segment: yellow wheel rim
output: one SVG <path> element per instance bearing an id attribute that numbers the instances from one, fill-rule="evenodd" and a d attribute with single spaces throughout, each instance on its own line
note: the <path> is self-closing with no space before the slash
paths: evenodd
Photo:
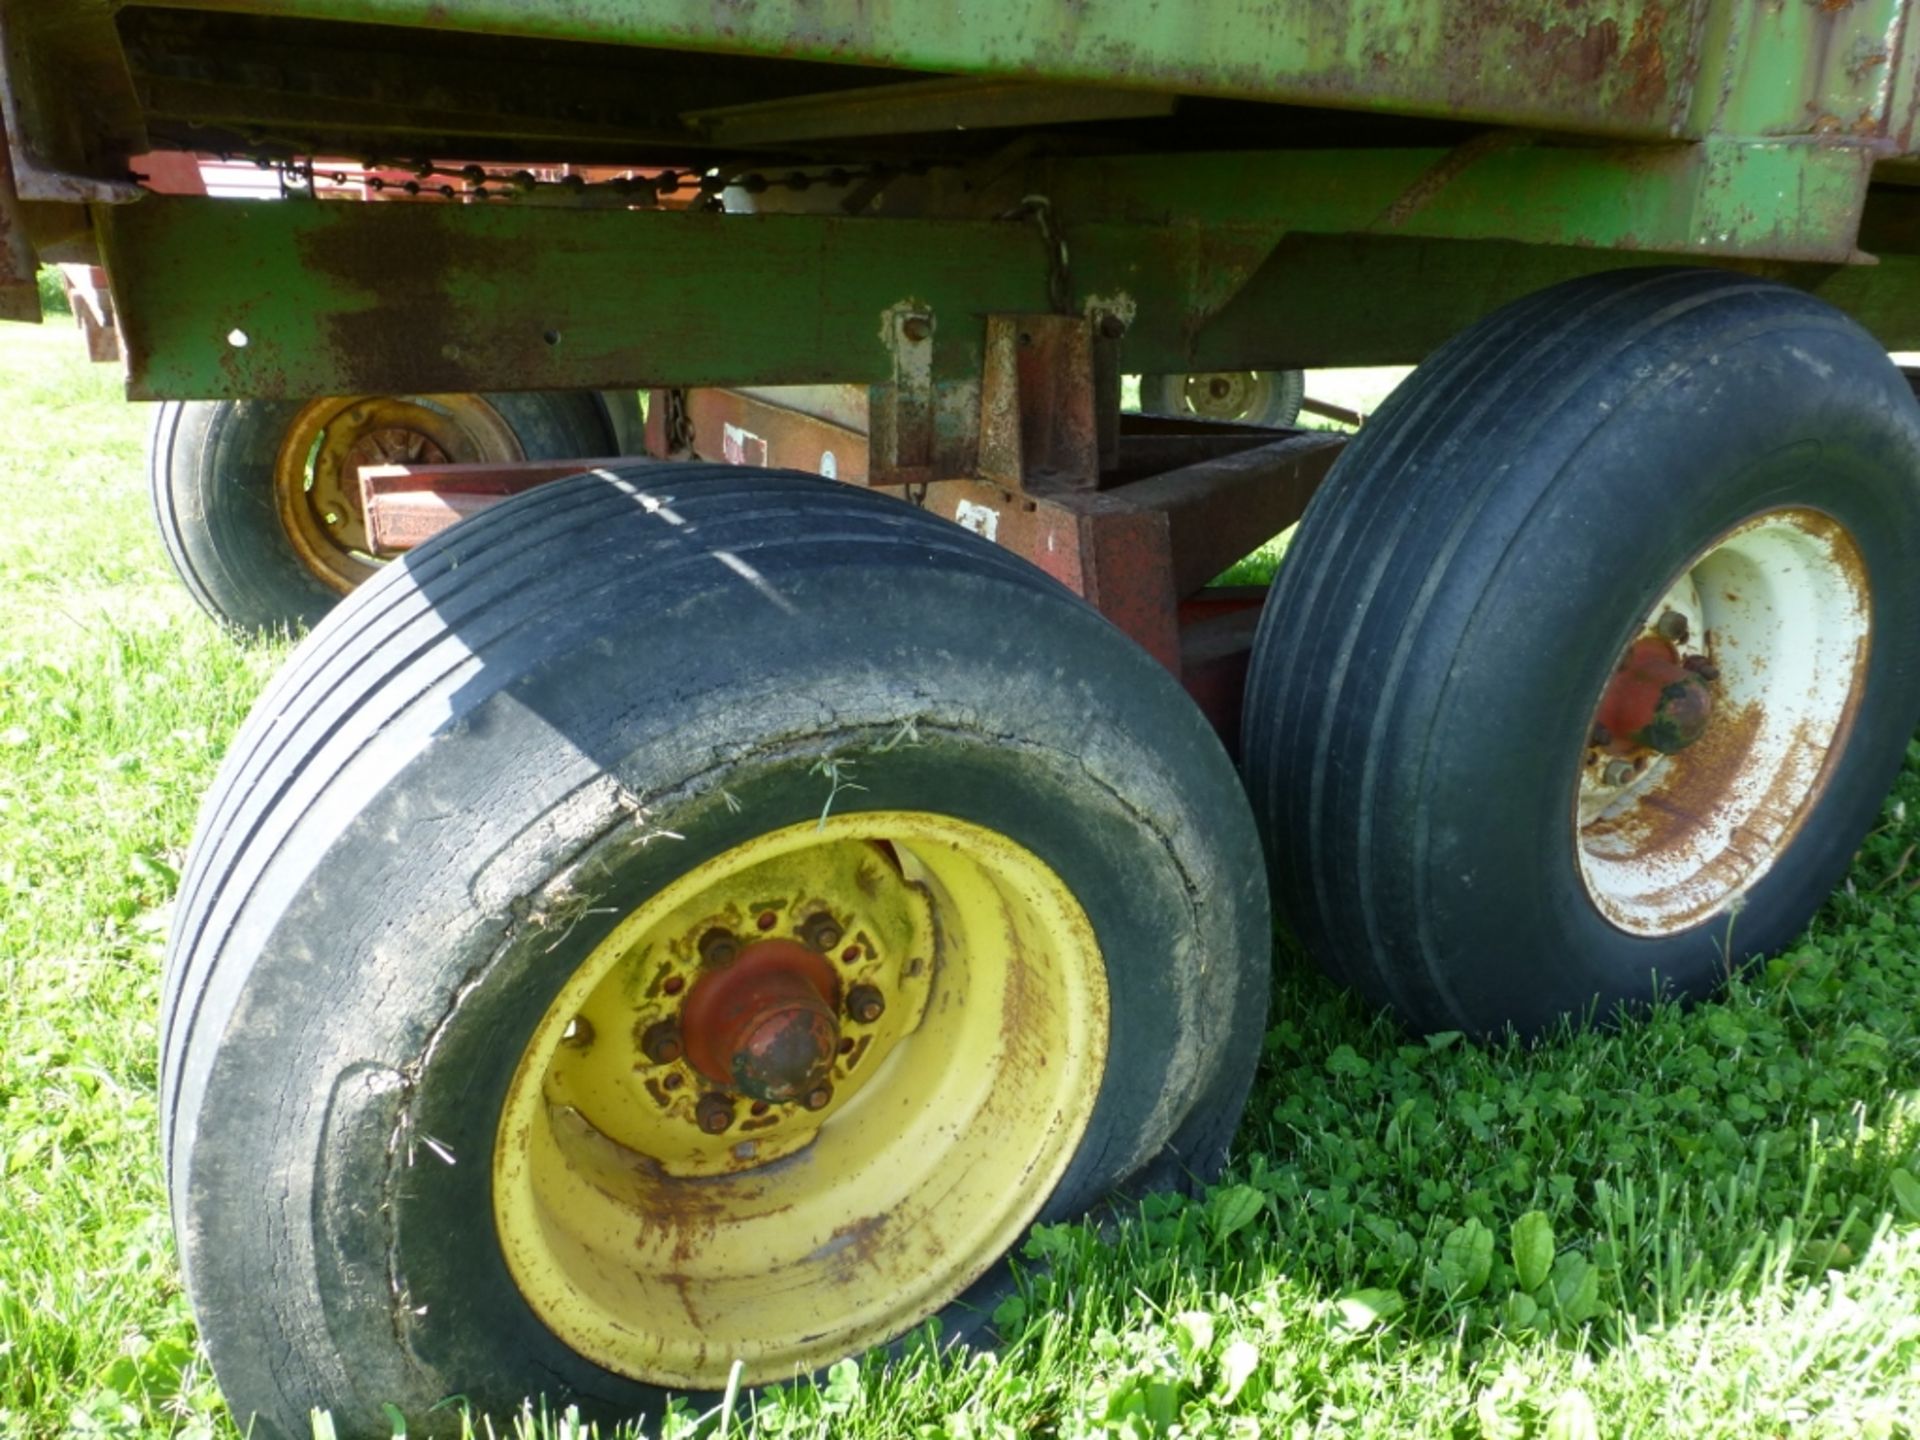
<path id="1" fill-rule="evenodd" d="M 358 482 L 360 465 L 510 462 L 526 458 L 512 428 L 491 404 L 475 394 L 391 397 L 330 397 L 307 402 L 292 419 L 277 451 L 274 469 L 275 502 L 283 527 L 298 557 L 311 573 L 335 590 L 347 593 L 371 576 L 379 564 L 370 553 Z"/>
<path id="2" fill-rule="evenodd" d="M 1004 836 L 958 819 L 918 812 L 876 812 L 811 822 L 763 835 L 692 870 L 624 918 L 567 981 L 535 1030 L 512 1079 L 492 1160 L 496 1228 L 511 1275 L 533 1310 L 569 1347 L 611 1370 L 655 1385 L 719 1389 L 738 1359 L 750 1384 L 781 1380 L 899 1336 L 955 1298 L 1017 1242 L 1061 1177 L 1087 1128 L 1106 1064 L 1108 1001 L 1103 959 L 1084 911 L 1050 866 Z M 751 1044 L 714 1056 L 714 1035 L 735 1035 L 696 1005 L 736 984 L 792 987 L 788 964 L 810 975 L 829 965 L 834 1028 L 790 1099 L 757 1100 L 743 1085 L 778 1091 L 749 1067 Z M 804 995 L 780 1016 L 806 1015 L 781 1034 L 814 1033 L 817 1006 Z"/>

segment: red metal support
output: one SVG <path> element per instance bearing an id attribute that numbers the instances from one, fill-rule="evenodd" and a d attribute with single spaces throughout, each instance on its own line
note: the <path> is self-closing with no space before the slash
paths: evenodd
<path id="1" fill-rule="evenodd" d="M 982 450 L 1037 480 L 1046 465 L 1051 488 L 1022 488 L 986 478 L 950 478 L 905 485 L 901 496 L 1021 555 L 1085 598 L 1187 684 L 1229 742 L 1237 729 L 1239 696 L 1262 593 L 1208 591 L 1211 579 L 1298 519 L 1347 440 L 1338 433 L 1263 431 L 1201 424 L 1182 428 L 1153 417 L 1125 417 L 1140 433 L 1121 433 L 1108 489 L 1091 488 L 1097 444 L 1090 403 L 1050 429 L 1029 428 L 1027 411 L 1039 408 L 1038 396 L 1071 393 L 1017 378 L 1022 349 L 1052 350 L 1049 371 L 1092 369 L 1091 355 L 1071 338 L 1089 333 L 1080 321 L 1031 326 L 1025 348 L 1017 338 L 1033 317 L 1016 317 L 1005 330 L 1010 365 L 1005 394 L 1019 401 L 1004 435 L 984 423 Z M 649 415 L 650 445 L 664 447 L 680 439 L 696 458 L 814 471 L 859 484 L 867 475 L 869 448 L 848 395 L 824 390 L 808 397 L 816 415 L 741 392 L 693 390 L 673 402 L 657 391 Z M 513 465 L 382 467 L 362 471 L 369 530 L 377 553 L 395 552 L 510 494 L 582 469 L 625 461 L 532 462 Z M 1193 459 L 1135 480 L 1127 476 L 1183 457 Z"/>

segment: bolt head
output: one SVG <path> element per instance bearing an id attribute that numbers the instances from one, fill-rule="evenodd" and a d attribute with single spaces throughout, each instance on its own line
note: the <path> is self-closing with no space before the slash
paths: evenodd
<path id="1" fill-rule="evenodd" d="M 885 1009 L 885 1000 L 881 991 L 875 986 L 863 984 L 852 987 L 847 996 L 847 1011 L 850 1016 L 861 1023 L 871 1024 L 881 1018 Z"/>
<path id="2" fill-rule="evenodd" d="M 710 1093 L 702 1098 L 696 1108 L 696 1120 L 701 1130 L 707 1134 L 716 1135 L 725 1133 L 733 1124 L 734 1108 L 731 1100 L 722 1095 Z"/>
<path id="3" fill-rule="evenodd" d="M 802 1102 L 806 1109 L 814 1112 L 823 1109 L 832 1101 L 833 1093 L 831 1085 L 823 1082 L 806 1092 Z"/>
<path id="4" fill-rule="evenodd" d="M 1677 611 L 1668 608 L 1662 612 L 1655 624 L 1655 633 L 1674 644 L 1683 644 L 1688 640 L 1690 632 L 1689 624 L 1685 616 Z"/>
<path id="5" fill-rule="evenodd" d="M 1126 322 L 1118 315 L 1111 313 L 1105 313 L 1100 318 L 1098 327 L 1101 337 L 1110 340 L 1120 339 L 1126 333 L 1127 327 Z"/>
<path id="6" fill-rule="evenodd" d="M 657 1021 L 648 1027 L 642 1035 L 640 1048 L 649 1061 L 657 1065 L 673 1064 L 683 1056 L 683 1045 L 677 1024 L 671 1019 Z"/>
<path id="7" fill-rule="evenodd" d="M 1606 766 L 1603 777 L 1607 784 L 1617 786 L 1626 784 L 1635 776 L 1636 768 L 1632 763 L 1625 760 L 1614 760 Z"/>
<path id="8" fill-rule="evenodd" d="M 902 323 L 902 333 L 907 340 L 917 343 L 927 341 L 930 337 L 932 328 L 931 323 L 925 316 L 908 316 Z"/>
<path id="9" fill-rule="evenodd" d="M 822 912 L 809 917 L 802 925 L 800 931 L 801 938 L 809 947 L 824 953 L 839 945 L 843 937 L 843 930 L 831 915 Z"/>
<path id="10" fill-rule="evenodd" d="M 739 943 L 730 932 L 717 927 L 706 932 L 698 943 L 698 949 L 703 961 L 710 965 L 718 966 L 730 963 L 738 955 Z"/>

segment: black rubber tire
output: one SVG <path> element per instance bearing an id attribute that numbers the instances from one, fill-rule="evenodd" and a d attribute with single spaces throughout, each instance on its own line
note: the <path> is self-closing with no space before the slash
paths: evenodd
<path id="1" fill-rule="evenodd" d="M 1512 304 L 1449 343 L 1413 373 L 1351 443 L 1309 509 L 1258 631 L 1244 714 L 1244 768 L 1271 862 L 1277 915 L 1328 972 L 1392 1008 L 1415 1030 L 1536 1031 L 1561 1016 L 1714 989 L 1734 960 L 1787 946 L 1838 882 L 1891 784 L 1920 708 L 1920 409 L 1881 347 L 1848 317 L 1797 290 L 1712 270 L 1637 270 L 1582 278 Z M 1822 509 L 1849 529 L 1868 562 L 1873 608 L 1870 660 L 1860 707 L 1795 838 L 1747 892 L 1734 927 L 1725 914 L 1665 936 L 1635 936 L 1606 922 L 1584 889 L 1570 819 L 1595 698 L 1642 618 L 1698 550 L 1748 515 L 1786 503 Z"/>
<path id="2" fill-rule="evenodd" d="M 1299 370 L 1253 371 L 1264 379 L 1264 393 L 1242 413 L 1229 417 L 1209 417 L 1248 424 L 1290 428 L 1298 418 L 1305 395 L 1304 372 Z M 1145 414 L 1190 415 L 1195 413 L 1188 403 L 1186 395 L 1187 374 L 1141 376 L 1140 407 Z"/>
<path id="3" fill-rule="evenodd" d="M 240 1424 L 270 1435 L 305 1434 L 309 1407 L 331 1409 L 343 1435 L 388 1433 L 380 1405 L 398 1404 L 420 1429 L 453 1428 L 445 1396 L 505 1414 L 534 1391 L 601 1417 L 647 1411 L 658 1394 L 579 1358 L 539 1323 L 512 1285 L 493 1234 L 487 1158 L 508 1078 L 539 1015 L 626 904 L 754 834 L 821 814 L 820 756 L 858 757 L 858 785 L 833 799 L 834 811 L 904 806 L 966 817 L 1014 837 L 1053 867 L 1088 911 L 1110 970 L 1112 1042 L 1091 1125 L 1041 1219 L 1079 1216 L 1117 1188 L 1212 1175 L 1222 1163 L 1258 1057 L 1267 1003 L 1272 930 L 1256 834 L 1237 775 L 1211 731 L 1173 679 L 1081 601 L 1016 556 L 896 499 L 799 475 L 690 464 L 563 480 L 490 510 L 392 565 L 342 603 L 299 648 L 238 737 L 206 805 L 178 905 L 163 1001 L 162 1107 L 170 1198 L 189 1290 L 212 1361 Z M 599 904 L 558 939 L 528 921 L 527 899 L 588 852 L 607 857 Z M 1007 1277 L 994 1270 L 945 1316 L 950 1336 L 988 1313 Z M 401 1134 L 430 1135 L 462 1163 L 397 1162 Z M 642 798 L 648 823 L 678 838 L 636 847 L 628 796 Z"/>
<path id="4" fill-rule="evenodd" d="M 226 400 L 162 403 L 154 415 L 147 452 L 149 488 L 159 533 L 173 568 L 201 608 L 218 621 L 243 632 L 309 629 L 337 603 L 341 595 L 308 569 L 288 539 L 276 505 L 272 477 L 281 442 L 301 403 L 292 401 Z M 615 453 L 614 432 L 601 398 L 590 392 L 528 392 L 485 395 L 515 435 L 528 459 L 590 457 Z"/>

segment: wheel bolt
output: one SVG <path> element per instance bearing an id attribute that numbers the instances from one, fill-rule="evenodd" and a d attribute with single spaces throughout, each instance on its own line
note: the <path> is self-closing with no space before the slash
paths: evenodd
<path id="1" fill-rule="evenodd" d="M 800 938 L 812 949 L 823 952 L 828 951 L 839 944 L 843 936 L 842 928 L 829 913 L 821 912 L 808 918 L 800 928 Z"/>
<path id="2" fill-rule="evenodd" d="M 1606 784 L 1614 786 L 1626 785 L 1636 774 L 1635 765 L 1625 760 L 1615 760 L 1607 765 L 1602 776 Z"/>
<path id="3" fill-rule="evenodd" d="M 676 1022 L 670 1019 L 664 1019 L 654 1023 L 645 1030 L 641 1038 L 640 1048 L 649 1061 L 657 1065 L 673 1064 L 683 1056 L 683 1045 Z"/>
<path id="4" fill-rule="evenodd" d="M 880 1019 L 885 1009 L 885 998 L 877 987 L 867 984 L 853 986 L 846 997 L 847 1014 L 861 1023 L 871 1024 Z"/>
<path id="5" fill-rule="evenodd" d="M 732 1126 L 734 1118 L 734 1105 L 729 1097 L 716 1093 L 708 1093 L 701 1098 L 696 1107 L 696 1119 L 701 1131 L 711 1135 L 723 1134 Z"/>
<path id="6" fill-rule="evenodd" d="M 715 928 L 705 933 L 700 939 L 698 947 L 702 960 L 710 965 L 719 966 L 730 963 L 738 953 L 738 942 L 730 932 L 720 928 Z"/>
<path id="7" fill-rule="evenodd" d="M 833 1090 L 831 1085 L 823 1082 L 807 1092 L 802 1101 L 806 1109 L 816 1111 L 823 1109 L 830 1103 L 833 1097 Z"/>

